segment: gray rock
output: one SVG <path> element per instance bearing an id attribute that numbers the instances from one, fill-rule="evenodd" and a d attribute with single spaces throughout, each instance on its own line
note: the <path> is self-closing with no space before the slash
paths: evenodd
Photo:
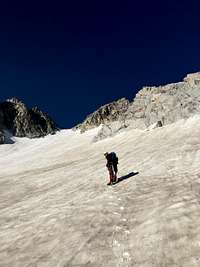
<path id="1" fill-rule="evenodd" d="M 87 117 L 84 122 L 76 126 L 75 129 L 80 129 L 82 133 L 83 132 L 92 128 L 98 127 L 99 125 L 103 124 L 107 124 L 111 122 L 119 120 L 123 121 L 123 116 L 127 110 L 129 106 L 129 102 L 127 99 L 123 98 L 108 104 L 101 107 L 96 111 L 88 116 Z"/>
<path id="2" fill-rule="evenodd" d="M 93 141 L 96 142 L 105 138 L 114 136 L 115 134 L 125 130 L 128 127 L 122 122 L 124 121 L 115 121 L 105 124 L 103 124 L 97 135 L 94 137 Z"/>
<path id="3" fill-rule="evenodd" d="M 162 125 L 164 124 L 160 121 L 159 120 L 156 124 L 156 128 L 164 126 Z"/>
<path id="4" fill-rule="evenodd" d="M 144 87 L 136 96 L 134 100 L 129 107 L 125 115 L 126 120 L 138 121 L 138 119 L 143 119 L 140 128 L 142 128 L 144 124 L 148 128 L 150 125 L 159 121 L 164 125 L 175 122 L 180 119 L 184 119 L 188 118 L 193 115 L 200 113 L 200 72 L 195 74 L 191 74 L 186 77 L 183 82 L 156 87 Z"/>
<path id="5" fill-rule="evenodd" d="M 40 137 L 44 136 L 48 134 L 53 134 L 59 129 L 54 122 L 49 116 L 38 109 L 39 108 L 28 109 L 24 103 L 15 98 L 13 98 L 1 103 L 0 104 L 0 121 L 4 128 L 11 131 L 14 136 L 21 137 L 27 137 L 31 138 Z"/>

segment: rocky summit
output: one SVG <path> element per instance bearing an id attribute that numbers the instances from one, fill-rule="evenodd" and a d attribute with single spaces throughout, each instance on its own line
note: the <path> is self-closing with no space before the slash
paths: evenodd
<path id="1" fill-rule="evenodd" d="M 128 127 L 143 129 L 147 129 L 152 126 L 159 127 L 175 122 L 181 119 L 186 119 L 195 114 L 200 114 L 200 72 L 189 74 L 184 78 L 182 82 L 174 83 L 162 86 L 144 87 L 137 93 L 132 102 L 130 102 L 124 98 L 118 101 L 106 105 L 102 107 L 89 116 L 82 124 L 77 127 L 83 131 L 99 126 L 101 124 L 103 125 L 96 138 L 98 140 L 114 134 Z"/>
<path id="2" fill-rule="evenodd" d="M 3 143 L 5 139 L 4 131 L 7 130 L 17 137 L 24 137 L 33 138 L 40 137 L 44 136 L 48 134 L 54 134 L 58 129 L 58 128 L 54 121 L 46 114 L 41 111 L 36 107 L 32 108 L 33 109 L 28 109 L 24 103 L 16 98 L 12 98 L 0 103 L 0 143 Z"/>

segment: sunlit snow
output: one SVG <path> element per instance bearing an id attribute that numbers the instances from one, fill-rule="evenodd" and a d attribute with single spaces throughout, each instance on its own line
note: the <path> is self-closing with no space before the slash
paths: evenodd
<path id="1" fill-rule="evenodd" d="M 113 137 L 95 143 L 91 142 L 99 129 L 90 130 L 84 134 L 70 130 L 64 130 L 54 135 L 38 139 L 14 138 L 14 144 L 0 145 L 0 266 L 102 266 L 171 267 L 175 266 L 190 267 L 200 267 L 200 116 L 194 116 L 187 120 L 182 120 L 164 127 L 146 131 L 138 130 L 128 130 Z M 137 173 L 111 187 L 107 186 L 108 177 L 103 154 L 107 151 L 115 151 L 119 158 L 119 177 L 133 173 Z"/>

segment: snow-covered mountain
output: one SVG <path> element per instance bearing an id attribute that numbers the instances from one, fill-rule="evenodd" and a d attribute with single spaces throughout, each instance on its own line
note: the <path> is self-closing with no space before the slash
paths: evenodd
<path id="1" fill-rule="evenodd" d="M 172 267 L 176 266 L 189 267 L 200 267 L 200 261 L 200 133 L 200 114 L 198 114 L 198 106 L 195 101 L 196 112 L 168 124 L 156 125 L 151 121 L 151 127 L 134 129 L 130 126 L 111 137 L 95 142 L 97 136 L 104 126 L 100 125 L 81 134 L 79 130 L 62 130 L 53 135 L 32 139 L 7 136 L 12 144 L 5 144 L 0 146 L 0 266 L 6 267 L 43 266 L 62 267 L 66 266 L 151 267 Z M 120 182 L 112 187 L 107 186 L 107 172 L 103 153 L 107 151 L 115 151 L 119 159 L 119 172 Z M 169 92 L 160 94 L 157 101 L 165 102 L 164 98 Z M 174 106 L 178 102 L 177 93 L 175 89 Z M 189 96 L 182 99 L 189 104 Z"/>

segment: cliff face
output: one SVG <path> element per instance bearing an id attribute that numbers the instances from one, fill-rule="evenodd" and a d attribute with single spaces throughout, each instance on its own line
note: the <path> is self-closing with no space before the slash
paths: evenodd
<path id="1" fill-rule="evenodd" d="M 46 114 L 41 111 L 37 108 L 28 109 L 24 103 L 15 98 L 13 98 L 1 103 L 0 104 L 0 128 L 3 137 L 3 130 L 9 130 L 14 136 L 21 137 L 26 137 L 33 138 L 40 137 L 44 136 L 48 134 L 54 134 L 58 129 L 58 128 L 52 119 Z"/>
<path id="2" fill-rule="evenodd" d="M 79 127 L 84 131 L 102 124 L 103 126 L 99 133 L 98 138 L 100 139 L 113 134 L 124 128 L 129 127 L 143 129 L 147 128 L 151 125 L 155 124 L 159 127 L 176 121 L 180 119 L 184 119 L 196 114 L 200 114 L 200 72 L 192 74 L 188 74 L 182 82 L 169 84 L 167 85 L 155 87 L 145 87 L 140 90 L 130 104 L 126 99 L 118 100 L 124 104 L 122 109 L 119 104 L 117 106 L 112 103 L 104 106 L 89 116 Z M 104 111 L 104 115 L 102 120 L 102 109 Z M 105 111 L 109 106 L 109 112 L 105 112 Z M 116 116 L 110 116 L 113 112 Z M 117 101 L 113 103 L 119 103 Z"/>
<path id="3" fill-rule="evenodd" d="M 200 73 L 196 73 L 187 75 L 183 82 L 171 84 L 163 86 L 155 87 L 144 87 L 136 96 L 125 115 L 126 120 L 141 121 L 140 127 L 147 127 L 154 123 L 160 121 L 164 125 L 175 122 L 180 119 L 184 119 L 189 117 L 195 114 L 200 113 Z"/>

